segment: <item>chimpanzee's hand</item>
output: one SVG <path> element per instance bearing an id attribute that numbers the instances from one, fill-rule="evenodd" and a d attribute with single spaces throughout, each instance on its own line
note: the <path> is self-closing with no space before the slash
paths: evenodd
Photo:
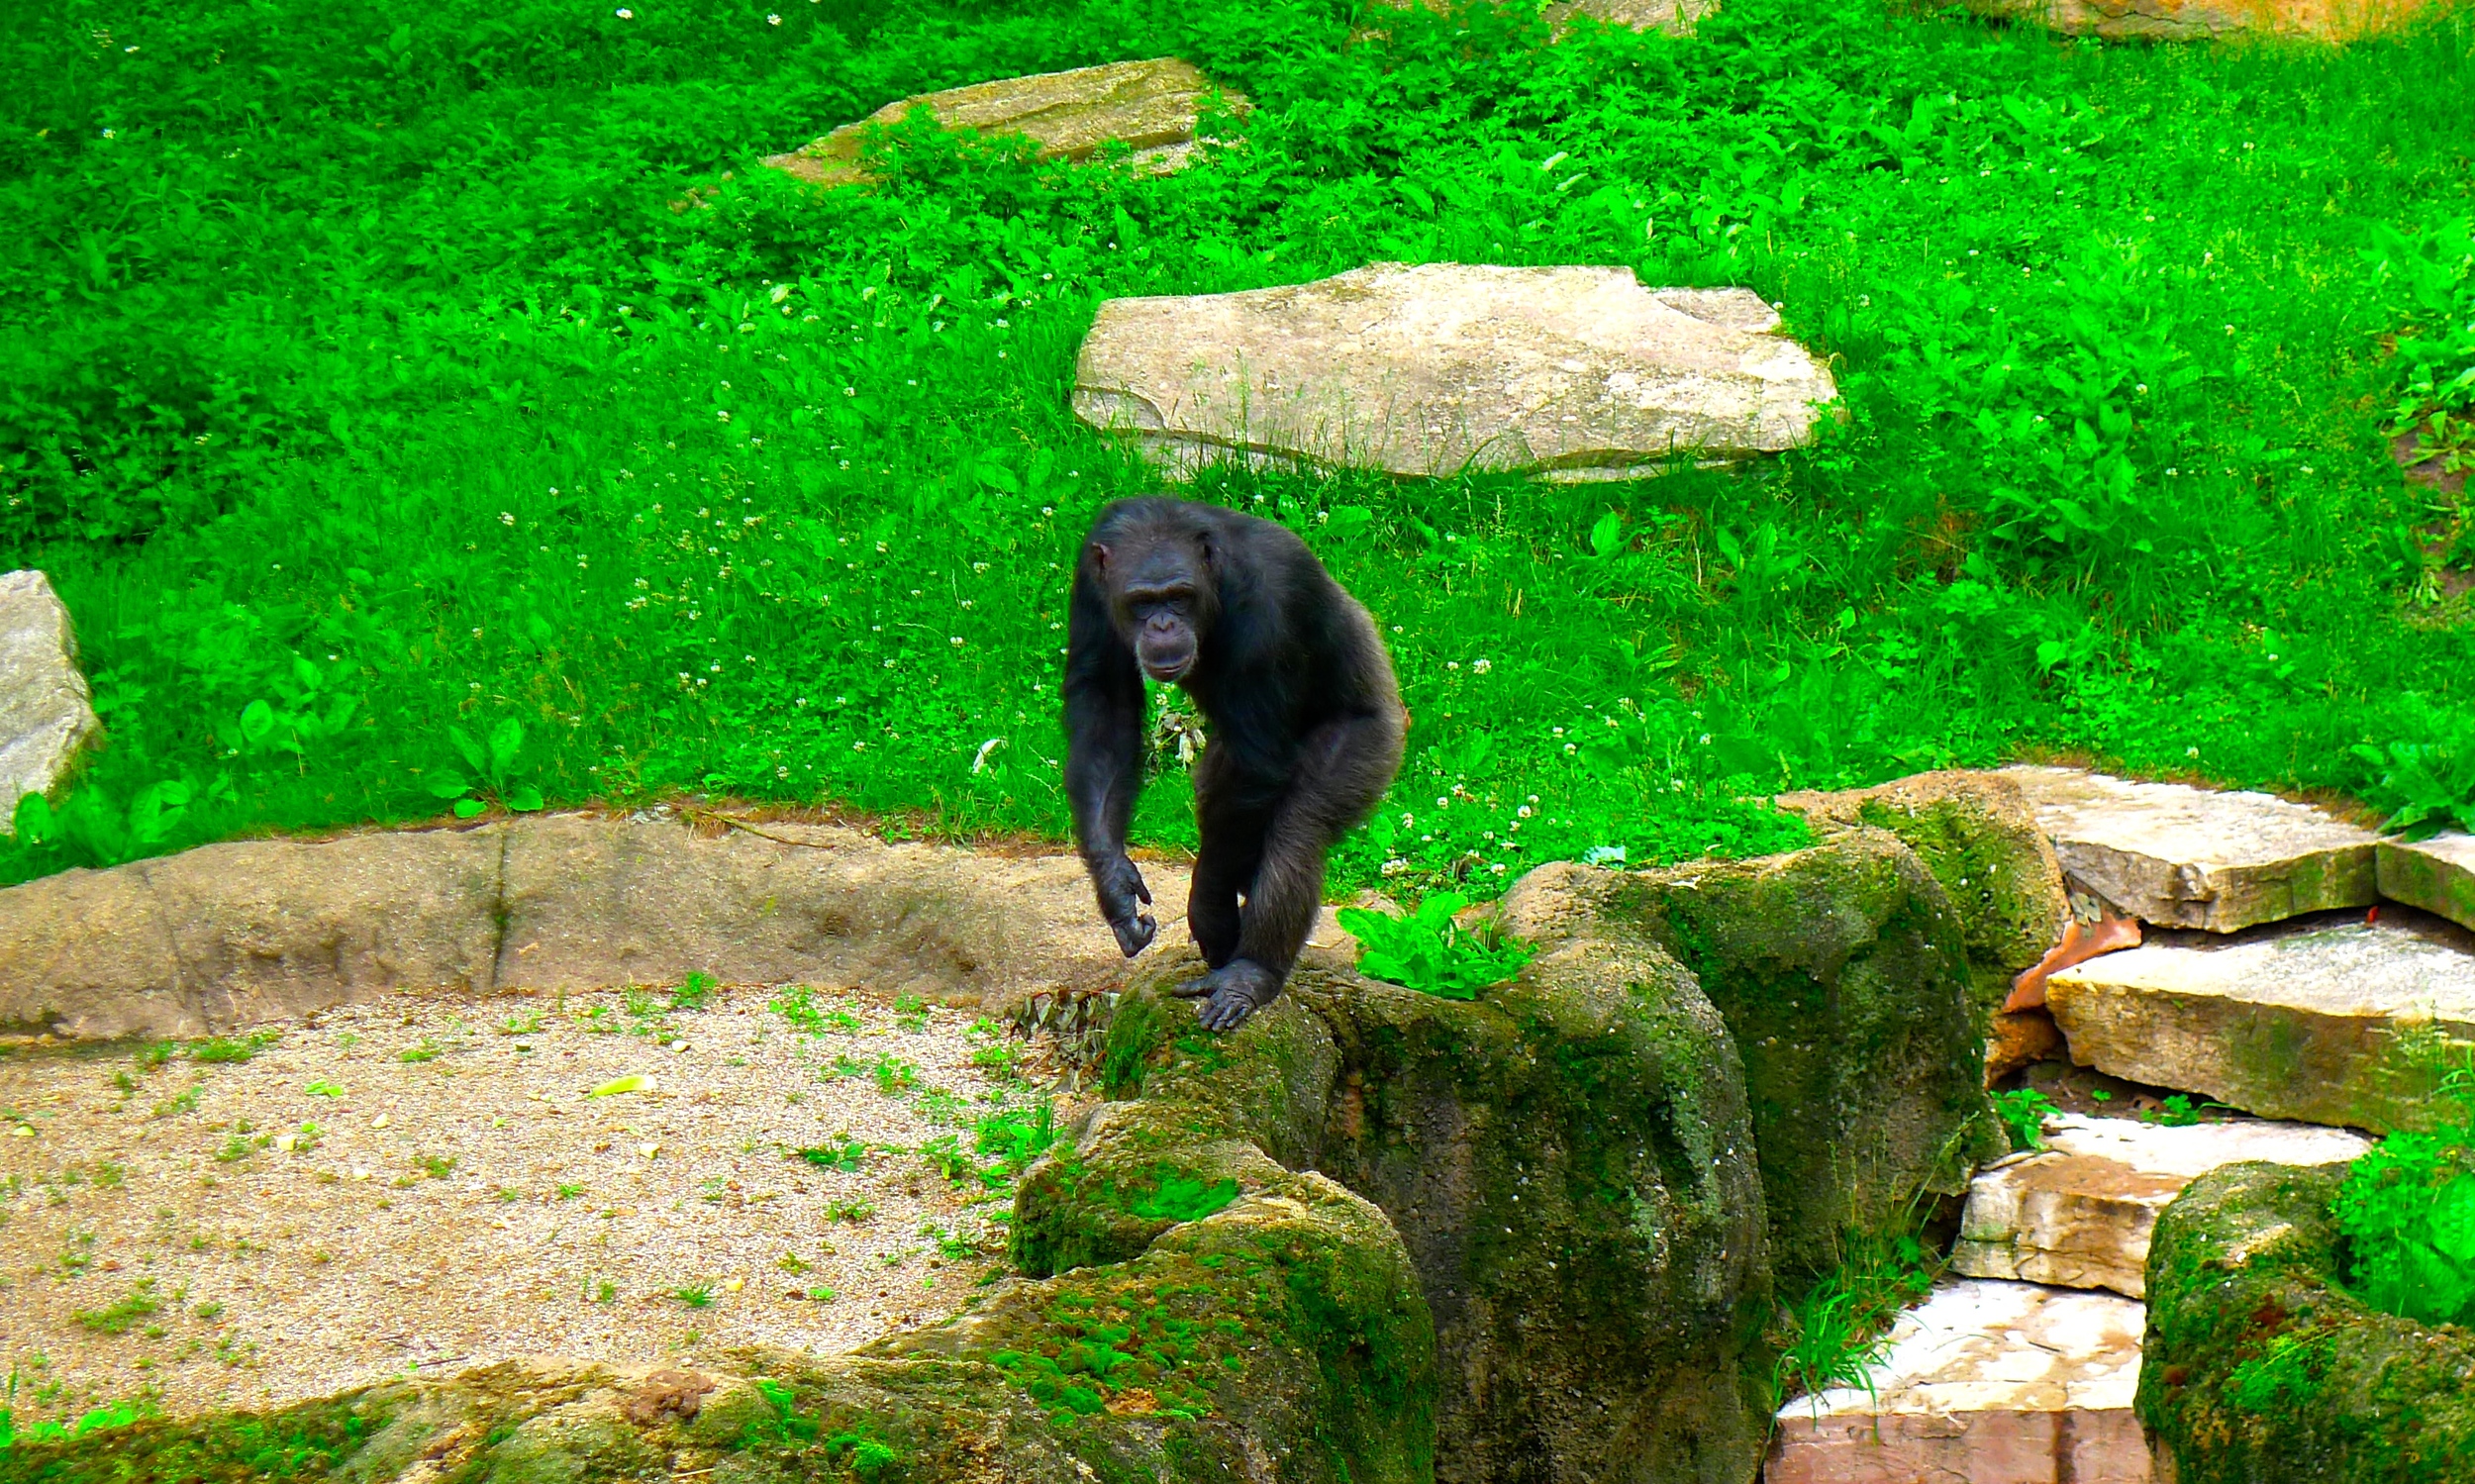
<path id="1" fill-rule="evenodd" d="M 1199 1007 L 1199 1018 L 1204 1028 L 1214 1032 L 1235 1031 L 1256 1010 L 1268 1004 L 1281 993 L 1282 982 L 1264 967 L 1248 959 L 1234 959 L 1223 967 L 1176 986 L 1168 992 L 1180 998 L 1208 998 L 1208 1003 Z"/>
<path id="2" fill-rule="evenodd" d="M 1157 931 L 1156 919 L 1138 904 L 1147 905 L 1153 900 L 1138 870 L 1129 857 L 1121 853 L 1108 861 L 1092 865 L 1091 872 L 1101 913 L 1112 929 L 1124 955 L 1134 957 L 1151 942 Z"/>

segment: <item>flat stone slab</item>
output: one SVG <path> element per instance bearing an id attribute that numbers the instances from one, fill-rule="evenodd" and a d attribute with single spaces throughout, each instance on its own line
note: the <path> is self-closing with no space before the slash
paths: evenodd
<path id="1" fill-rule="evenodd" d="M 100 731 L 87 682 L 78 668 L 73 629 L 65 609 L 41 571 L 23 570 L 0 574 L 0 837 L 14 836 L 13 816 L 20 799 L 27 793 L 50 794 L 81 749 Z"/>
<path id="2" fill-rule="evenodd" d="M 1968 0 L 1970 8 L 1982 14 L 2042 24 L 2057 32 L 2116 40 L 2174 42 L 2206 41 L 2241 34 L 2304 37 L 2326 41 L 2349 41 L 2394 31 L 2427 8 L 2421 0 L 2375 0 L 2369 4 L 2346 0 Z"/>
<path id="3" fill-rule="evenodd" d="M 1104 302 L 1078 358 L 1073 407 L 1086 424 L 1138 437 L 1147 454 L 1175 470 L 1233 454 L 1265 462 L 1377 468 L 1408 476 L 1449 475 L 1466 468 L 1524 470 L 1563 479 L 1627 478 L 1655 472 L 1672 453 L 1722 460 L 1778 451 L 1808 442 L 1821 405 L 1837 397 L 1830 371 L 1778 330 L 1780 317 L 1751 290 L 1647 289 L 1628 268 L 1378 263 L 1311 283 L 1216 295 L 1126 298 Z"/>
<path id="4" fill-rule="evenodd" d="M 2116 1295 L 1986 1279 L 1948 1280 L 1897 1323 L 1872 1388 L 1837 1388 L 1793 1401 L 1781 1410 L 1765 1477 L 1767 1484 L 2144 1484 L 2153 1479 L 2149 1455 L 2132 1409 L 2145 1320 L 2144 1305 Z"/>
<path id="5" fill-rule="evenodd" d="M 2144 1268 L 2156 1216 L 2191 1180 L 2224 1164 L 2252 1160 L 2314 1166 L 2354 1159 L 2371 1147 L 2368 1139 L 2346 1131 L 2288 1123 L 2243 1121 L 2171 1128 L 2130 1120 L 2061 1115 L 2049 1120 L 2042 1150 L 2015 1154 L 1983 1170 L 1971 1185 L 1950 1266 L 1964 1276 L 2023 1280 L 2077 1289 L 2109 1289 L 2131 1298 L 2145 1298 Z"/>
<path id="6" fill-rule="evenodd" d="M 1035 142 L 1042 158 L 1086 159 L 1111 143 L 1125 143 L 1156 168 L 1175 164 L 1192 146 L 1200 108 L 1216 89 L 1198 69 L 1174 57 L 996 80 L 899 100 L 799 149 L 765 158 L 762 164 L 827 187 L 857 183 L 868 178 L 859 164 L 863 132 L 868 126 L 900 123 L 916 108 L 927 108 L 945 129 L 970 128 L 985 136 L 1020 135 Z M 1223 93 L 1224 105 L 1237 112 L 1246 105 L 1240 94 Z"/>
<path id="7" fill-rule="evenodd" d="M 2382 840 L 2377 848 L 2378 885 L 2382 896 L 2442 916 L 2465 928 L 2475 929 L 2475 836 L 2451 834 L 2417 842 Z"/>
<path id="8" fill-rule="evenodd" d="M 2475 935 L 2413 909 L 2389 908 L 2374 926 L 2352 918 L 2264 930 L 2229 940 L 2186 935 L 2098 958 L 2051 976 L 2046 1003 L 2078 1062 L 2127 1079 L 2196 1092 L 2260 1116 L 2382 1132 L 2430 1127 L 2435 1058 L 2433 1036 L 2475 1043 Z"/>
<path id="9" fill-rule="evenodd" d="M 1586 18 L 1639 32 L 1655 30 L 1677 37 L 1692 37 L 1701 19 L 1719 10 L 1718 0 L 1550 0 L 1539 12 L 1559 40 L 1576 18 Z M 1446 0 L 1374 0 L 1375 4 L 1389 8 L 1407 8 L 1414 3 L 1438 13 L 1447 9 Z"/>
<path id="10" fill-rule="evenodd" d="M 2001 770 L 2021 784 L 2072 881 L 2126 914 L 2154 925 L 2225 933 L 2330 909 L 2368 906 L 2377 899 L 2374 836 L 2312 807 L 2256 792 L 2214 792 L 2182 785 L 2130 781 L 2077 769 L 2024 765 Z"/>

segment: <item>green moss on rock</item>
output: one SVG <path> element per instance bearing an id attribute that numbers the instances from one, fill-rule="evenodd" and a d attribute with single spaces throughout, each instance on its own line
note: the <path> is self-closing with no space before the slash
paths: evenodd
<path id="1" fill-rule="evenodd" d="M 2147 1264 L 2148 1324 L 2136 1408 L 2160 1454 L 2170 1454 L 2179 1484 L 2437 1484 L 2475 1477 L 2475 1336 L 2454 1326 L 2428 1327 L 2367 1309 L 2340 1286 L 2341 1241 L 2329 1209 L 2346 1170 L 2341 1164 L 2306 1169 L 2253 1163 L 2224 1167 L 2192 1183 L 2158 1219 Z"/>
<path id="2" fill-rule="evenodd" d="M 1844 1232 L 1883 1230 L 1907 1219 L 1920 1194 L 1960 1194 L 1976 1164 L 2008 1148 L 1982 1089 L 1981 1043 L 1970 1010 L 1971 985 L 1958 918 L 1938 883 L 1909 847 L 1882 831 L 1850 830 L 1809 849 L 1747 861 L 1702 863 L 1656 871 L 1607 872 L 1568 863 L 1539 867 L 1515 888 L 1504 909 L 1513 931 L 1535 937 L 1589 929 L 1656 945 L 1688 965 L 1724 1019 L 1741 1058 L 1768 1219 L 1771 1258 L 1782 1276 L 1815 1273 L 1832 1265 Z"/>

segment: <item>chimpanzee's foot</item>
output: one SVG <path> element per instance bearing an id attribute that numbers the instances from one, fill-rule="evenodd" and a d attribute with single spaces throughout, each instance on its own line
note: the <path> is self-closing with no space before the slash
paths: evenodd
<path id="1" fill-rule="evenodd" d="M 1272 1002 L 1282 990 L 1281 979 L 1253 960 L 1236 959 L 1200 977 L 1177 985 L 1169 992 L 1181 998 L 1208 999 L 1198 1010 L 1202 1027 L 1213 1032 L 1233 1032 L 1255 1011 Z"/>

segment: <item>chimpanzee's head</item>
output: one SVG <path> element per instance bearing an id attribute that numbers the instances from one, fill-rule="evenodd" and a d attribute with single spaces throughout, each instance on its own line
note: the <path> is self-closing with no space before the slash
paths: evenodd
<path id="1" fill-rule="evenodd" d="M 1104 585 L 1114 622 L 1147 676 L 1162 683 L 1177 683 L 1192 671 L 1219 612 L 1218 580 L 1211 535 L 1198 524 L 1180 521 L 1147 521 L 1122 526 L 1089 544 L 1089 556 Z"/>

